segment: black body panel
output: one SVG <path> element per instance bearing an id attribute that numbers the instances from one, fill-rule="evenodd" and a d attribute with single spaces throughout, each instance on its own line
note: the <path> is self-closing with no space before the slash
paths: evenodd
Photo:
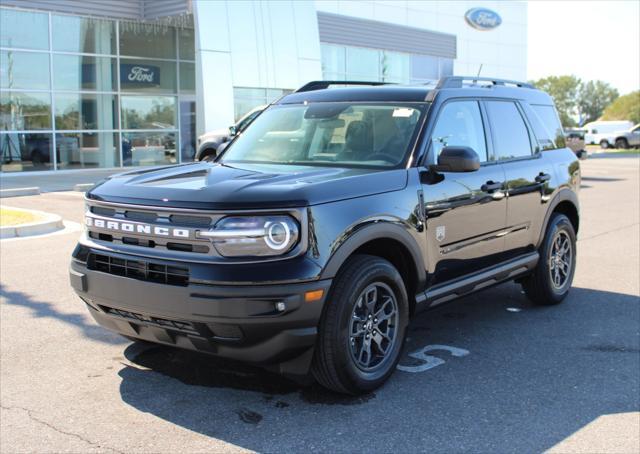
<path id="1" fill-rule="evenodd" d="M 323 304 L 330 295 L 331 282 L 350 255 L 360 252 L 381 254 L 402 271 L 413 307 L 424 308 L 530 272 L 538 260 L 538 248 L 553 209 L 571 213 L 576 231 L 578 227 L 579 162 L 568 147 L 541 152 L 532 132 L 532 154 L 524 159 L 499 160 L 484 102 L 495 100 L 554 105 L 548 95 L 535 89 L 496 85 L 485 87 L 441 88 L 392 86 L 333 88 L 295 93 L 278 100 L 278 104 L 361 101 L 425 102 L 429 108 L 403 169 L 346 168 L 329 165 L 305 166 L 211 163 L 207 162 L 129 172 L 109 178 L 87 193 L 87 205 L 166 210 L 190 216 L 227 216 L 251 213 L 283 214 L 295 211 L 301 213 L 301 247 L 295 253 L 267 259 L 229 260 L 176 251 L 163 255 L 162 251 L 84 235 L 74 253 L 71 269 L 71 283 L 100 324 L 126 335 L 263 364 L 288 364 L 282 370 L 303 370 L 310 359 Z M 486 143 L 486 160 L 477 171 L 460 173 L 435 171 L 436 157 L 431 139 L 438 116 L 446 102 L 469 100 L 477 102 Z M 91 254 L 111 257 L 126 268 L 92 267 Z M 323 290 L 322 300 L 304 303 L 306 291 Z M 217 336 L 215 327 L 227 333 L 238 328 L 243 340 Z M 277 301 L 286 303 L 288 309 L 283 314 L 267 313 Z M 182 270 L 187 273 L 185 279 L 173 277 Z M 303 363 L 290 362 L 300 355 Z M 135 274 L 141 265 L 146 271 Z"/>

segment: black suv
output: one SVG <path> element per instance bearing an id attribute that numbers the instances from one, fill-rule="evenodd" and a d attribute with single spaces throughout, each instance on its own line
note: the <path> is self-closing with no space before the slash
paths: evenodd
<path id="1" fill-rule="evenodd" d="M 127 337 L 195 350 L 261 365 L 290 376 L 312 376 L 324 386 L 343 393 L 363 393 L 379 387 L 396 368 L 411 317 L 419 311 L 507 280 L 517 280 L 534 304 L 559 304 L 570 290 L 576 263 L 576 235 L 579 223 L 577 190 L 580 184 L 580 168 L 574 152 L 564 146 L 563 133 L 551 97 L 529 85 L 510 81 L 448 77 L 431 86 L 366 86 L 353 82 L 313 82 L 273 103 L 213 161 L 133 171 L 111 177 L 86 194 L 86 232 L 73 253 L 70 282 L 99 324 Z"/>

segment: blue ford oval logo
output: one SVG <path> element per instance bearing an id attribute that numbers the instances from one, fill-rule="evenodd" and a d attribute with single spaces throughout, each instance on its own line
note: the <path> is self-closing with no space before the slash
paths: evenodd
<path id="1" fill-rule="evenodd" d="M 472 8 L 466 12 L 465 17 L 466 22 L 472 27 L 478 30 L 484 31 L 491 30 L 497 27 L 501 24 L 502 20 L 499 14 L 487 8 Z"/>

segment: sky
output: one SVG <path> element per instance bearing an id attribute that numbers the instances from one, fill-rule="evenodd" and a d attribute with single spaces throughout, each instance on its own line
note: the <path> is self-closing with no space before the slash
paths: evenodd
<path id="1" fill-rule="evenodd" d="M 564 75 L 573 74 L 584 80 L 602 80 L 611 84 L 623 94 L 640 89 L 640 0 L 570 1 L 533 0 L 528 3 L 528 79 L 533 80 L 550 75 Z"/>

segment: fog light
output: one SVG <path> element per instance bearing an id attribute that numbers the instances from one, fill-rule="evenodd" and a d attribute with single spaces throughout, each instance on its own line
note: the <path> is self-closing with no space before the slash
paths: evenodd
<path id="1" fill-rule="evenodd" d="M 286 304 L 283 302 L 277 302 L 275 305 L 276 310 L 279 312 L 284 312 L 286 309 Z"/>

